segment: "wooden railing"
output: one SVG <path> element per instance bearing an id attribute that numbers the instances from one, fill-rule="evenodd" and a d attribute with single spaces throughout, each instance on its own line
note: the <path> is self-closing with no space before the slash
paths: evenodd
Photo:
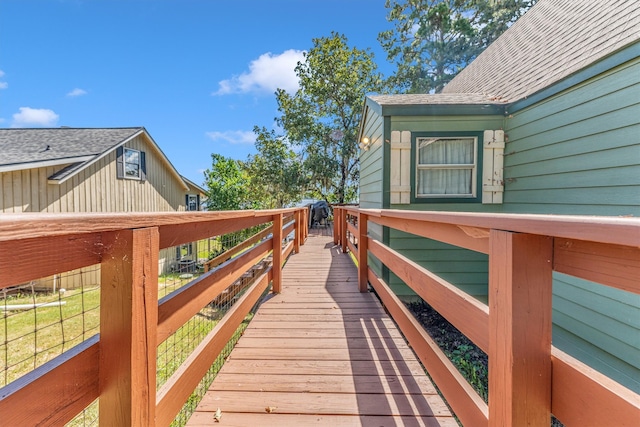
<path id="1" fill-rule="evenodd" d="M 12 426 L 33 425 L 61 425 L 71 420 L 94 400 L 99 397 L 99 422 L 106 426 L 168 426 L 249 311 L 271 282 L 273 292 L 279 292 L 282 265 L 292 250 L 298 252 L 306 237 L 307 209 L 189 213 L 58 215 L 34 214 L 4 215 L 0 220 L 0 288 L 96 264 L 101 264 L 100 333 L 4 387 L 0 389 L 0 425 Z M 158 302 L 158 253 L 162 249 L 263 224 L 272 222 L 271 237 L 266 236 L 236 250 L 242 254 L 229 259 Z M 246 271 L 272 253 L 272 264 L 239 299 L 176 372 L 156 393 L 157 346 L 214 299 Z M 283 247 L 280 243 L 293 232 L 295 238 Z"/>
<path id="2" fill-rule="evenodd" d="M 334 243 L 342 245 L 343 251 L 352 250 L 358 262 L 359 290 L 366 292 L 370 283 L 464 426 L 549 426 L 551 413 L 567 426 L 640 426 L 640 396 L 551 345 L 552 271 L 560 272 L 637 294 L 640 293 L 640 219 L 631 218 L 426 212 L 345 208 L 335 207 Z M 489 258 L 489 304 L 485 305 L 441 278 L 368 235 L 367 226 L 377 224 L 486 254 Z M 374 256 L 489 356 L 489 403 L 485 404 L 384 281 L 368 265 L 368 256 Z"/>

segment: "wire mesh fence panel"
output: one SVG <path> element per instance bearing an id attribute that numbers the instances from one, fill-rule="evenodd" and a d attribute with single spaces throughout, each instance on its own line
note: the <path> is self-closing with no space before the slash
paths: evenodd
<path id="1" fill-rule="evenodd" d="M 15 286 L 0 288 L 0 389 L 100 332 L 100 295 L 101 265 L 97 264 L 71 271 L 63 272 Z M 254 280 L 268 268 L 270 262 L 263 260 L 243 274 L 167 339 L 158 345 L 157 360 L 157 387 L 162 386 L 217 324 Z M 266 235 L 248 245 L 239 245 L 271 224 L 267 224 L 220 236 L 216 236 L 163 249 L 158 253 L 158 298 L 162 298 L 180 289 L 204 273 L 204 264 L 219 255 L 234 257 L 261 241 Z M 202 397 L 252 316 L 252 311 L 243 322 L 175 420 L 173 425 L 184 425 Z M 90 426 L 99 424 L 98 398 L 66 425 L 73 426 Z"/>
<path id="2" fill-rule="evenodd" d="M 268 268 L 269 260 L 262 260 L 243 274 L 174 333 L 158 346 L 157 367 L 157 389 L 161 388 L 223 317 L 260 274 Z M 203 274 L 203 263 L 222 254 L 230 258 L 238 255 L 247 248 L 239 248 L 237 246 L 266 227 L 262 226 L 190 243 L 181 247 L 180 257 L 175 263 L 181 270 L 161 275 L 159 283 L 159 297 L 163 297 L 186 285 L 197 276 Z M 246 317 L 242 323 L 176 417 L 171 426 L 180 426 L 185 425 L 228 356 L 253 315 L 253 309 Z M 193 249 L 184 249 L 190 245 Z M 191 260 L 197 261 L 191 266 Z M 197 253 L 197 257 L 192 256 Z"/>
<path id="3" fill-rule="evenodd" d="M 4 288 L 0 291 L 0 387 L 4 386 L 40 366 L 99 332 L 100 274 L 100 266 L 96 265 L 69 272 L 62 273 L 21 285 Z"/>

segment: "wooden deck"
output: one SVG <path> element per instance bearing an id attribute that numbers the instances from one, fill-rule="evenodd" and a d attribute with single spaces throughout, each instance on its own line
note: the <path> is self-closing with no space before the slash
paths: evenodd
<path id="1" fill-rule="evenodd" d="M 293 255 L 284 267 L 282 293 L 274 295 L 261 305 L 257 313 L 190 420 L 188 426 L 222 425 L 227 426 L 307 426 L 312 425 L 345 426 L 458 426 L 419 363 L 374 295 L 358 293 L 356 269 L 348 256 L 335 247 L 329 229 L 318 229 L 311 233 L 300 254 Z M 219 408 L 222 418 L 217 422 L 214 415 Z"/>

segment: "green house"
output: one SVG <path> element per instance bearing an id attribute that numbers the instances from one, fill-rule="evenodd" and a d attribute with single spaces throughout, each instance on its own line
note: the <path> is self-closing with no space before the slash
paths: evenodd
<path id="1" fill-rule="evenodd" d="M 606 0 L 541 0 L 437 94 L 378 95 L 366 97 L 360 129 L 360 207 L 367 208 L 406 209 L 417 210 L 623 216 L 640 216 L 640 2 L 633 0 L 614 2 Z M 640 393 L 640 296 L 557 273 L 554 277 L 553 344 L 631 389 Z M 482 301 L 487 299 L 488 265 L 487 256 L 393 230 L 372 227 L 369 233 Z M 374 258 L 370 264 L 390 283 L 399 296 L 411 297 L 411 290 Z"/>

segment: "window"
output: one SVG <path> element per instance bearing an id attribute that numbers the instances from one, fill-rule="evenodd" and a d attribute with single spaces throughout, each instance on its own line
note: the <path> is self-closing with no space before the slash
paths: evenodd
<path id="1" fill-rule="evenodd" d="M 125 177 L 133 179 L 140 179 L 140 151 L 126 148 L 124 150 L 124 163 Z"/>
<path id="2" fill-rule="evenodd" d="M 116 156 L 117 178 L 124 179 L 129 179 L 145 181 L 146 177 L 146 171 L 145 152 L 134 149 L 122 147 L 118 147 Z"/>
<path id="3" fill-rule="evenodd" d="M 195 195 L 187 194 L 186 197 L 185 203 L 187 212 L 188 211 L 199 211 L 200 203 L 200 197 L 199 195 Z"/>
<path id="4" fill-rule="evenodd" d="M 183 259 L 192 255 L 193 253 L 193 249 L 191 244 L 187 243 L 176 247 L 176 259 L 179 260 Z"/>
<path id="5" fill-rule="evenodd" d="M 416 159 L 416 198 L 465 197 L 476 197 L 477 137 L 428 137 L 416 139 L 417 152 Z"/>

